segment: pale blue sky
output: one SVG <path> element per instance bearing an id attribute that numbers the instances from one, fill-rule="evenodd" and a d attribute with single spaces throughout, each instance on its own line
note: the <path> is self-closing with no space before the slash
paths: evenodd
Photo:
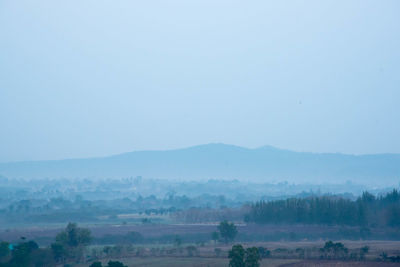
<path id="1" fill-rule="evenodd" d="M 333 1 L 226 1 L 222 0 L 180 1 L 133 1 L 129 0 L 107 1 L 1 0 L 0 5 L 0 161 L 52 159 L 109 155 L 134 150 L 177 148 L 213 142 L 220 142 L 250 147 L 269 145 L 301 151 L 359 153 L 400 152 L 400 1 L 337 0 Z"/>

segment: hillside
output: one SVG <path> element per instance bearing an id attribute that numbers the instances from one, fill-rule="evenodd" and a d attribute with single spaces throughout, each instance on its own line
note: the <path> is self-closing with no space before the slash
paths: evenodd
<path id="1" fill-rule="evenodd" d="M 181 179 L 231 179 L 248 180 L 262 182 L 280 181 L 301 182 L 327 182 L 332 183 L 350 181 L 365 184 L 383 183 L 397 184 L 400 180 L 400 154 L 349 155 L 341 154 L 324 154 L 288 151 L 267 146 L 255 149 L 251 149 L 223 144 L 208 144 L 181 149 L 162 151 L 138 151 L 100 158 L 76 159 L 49 161 L 40 161 L 0 163 L 0 175 L 12 178 L 102 178 L 140 176 L 152 178 Z"/>

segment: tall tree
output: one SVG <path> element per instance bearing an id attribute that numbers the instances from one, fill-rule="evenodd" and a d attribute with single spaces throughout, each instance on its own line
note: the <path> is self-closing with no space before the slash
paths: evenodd
<path id="1" fill-rule="evenodd" d="M 226 244 L 227 243 L 234 240 L 238 232 L 236 227 L 233 222 L 229 222 L 225 220 L 225 221 L 219 223 L 218 229 L 221 237 L 221 239 L 222 237 Z"/>
<path id="2" fill-rule="evenodd" d="M 259 267 L 261 258 L 259 251 L 257 247 L 250 247 L 252 248 L 247 248 L 245 252 L 245 267 Z"/>
<path id="3" fill-rule="evenodd" d="M 236 245 L 234 245 L 230 251 L 228 256 L 230 260 L 229 265 L 231 267 L 244 267 L 245 265 L 244 260 L 245 262 L 245 251 L 242 245 L 238 244 Z"/>
<path id="4" fill-rule="evenodd" d="M 82 228 L 78 227 L 76 223 L 69 223 L 64 231 L 60 232 L 56 237 L 56 243 L 53 243 L 51 246 L 53 253 L 58 260 L 65 258 L 74 258 L 79 260 L 83 257 L 84 247 L 90 243 L 92 239 L 91 233 L 89 229 Z"/>

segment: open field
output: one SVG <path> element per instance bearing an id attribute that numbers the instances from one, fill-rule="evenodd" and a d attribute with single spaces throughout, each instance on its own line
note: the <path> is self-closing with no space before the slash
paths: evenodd
<path id="1" fill-rule="evenodd" d="M 229 264 L 229 260 L 226 258 L 205 258 L 197 257 L 187 258 L 165 257 L 161 257 L 159 258 L 141 258 L 119 259 L 115 259 L 122 262 L 129 267 L 137 267 L 141 266 L 148 267 L 168 267 L 173 266 L 180 267 L 178 266 L 187 267 L 206 267 L 210 266 L 215 267 L 227 267 Z M 269 259 L 261 261 L 261 267 L 277 267 L 286 264 L 296 263 L 300 260 L 284 259 Z M 77 265 L 80 267 L 87 267 L 88 265 L 88 264 Z M 103 264 L 107 264 L 108 260 L 102 260 Z"/>
<path id="2" fill-rule="evenodd" d="M 158 246 L 163 243 L 166 244 L 173 241 L 168 239 L 168 237 L 181 236 L 184 243 L 195 243 L 191 241 L 185 242 L 185 236 L 195 235 L 199 238 L 204 240 L 198 249 L 208 255 L 207 250 L 217 247 L 227 251 L 231 245 L 226 245 L 222 243 L 214 244 L 211 240 L 211 233 L 217 230 L 217 225 L 213 224 L 143 224 L 141 225 L 81 225 L 89 228 L 94 238 L 101 238 L 105 236 L 123 236 L 131 232 L 136 232 L 141 234 L 146 238 L 152 242 L 139 245 L 148 246 Z M 280 225 L 247 225 L 243 224 L 237 226 L 239 233 L 237 241 L 247 246 L 261 246 L 273 250 L 278 248 L 287 249 L 322 247 L 327 239 L 305 240 L 307 239 L 292 241 L 284 239 L 277 241 L 260 241 L 252 240 L 248 237 L 261 236 L 269 236 L 278 233 L 287 233 L 291 232 L 296 233 L 304 232 L 310 233 L 334 231 L 339 227 L 331 226 L 314 226 L 294 225 L 290 226 Z M 22 236 L 26 238 L 35 240 L 41 245 L 47 245 L 54 240 L 56 234 L 63 230 L 64 226 L 58 226 L 46 227 L 42 226 L 40 227 L 33 227 L 6 229 L 0 229 L 0 240 L 4 240 L 9 242 L 18 241 Z M 371 254 L 378 255 L 381 251 L 385 251 L 386 253 L 399 255 L 400 251 L 400 241 L 392 240 L 344 240 L 332 239 L 343 243 L 350 249 L 359 248 L 363 246 L 369 246 Z M 162 237 L 164 242 L 159 241 Z"/>
<path id="3" fill-rule="evenodd" d="M 172 266 L 181 267 L 227 267 L 229 264 L 229 260 L 221 258 L 203 258 L 199 257 L 189 258 L 162 257 L 158 258 L 139 258 L 117 259 L 110 259 L 113 260 L 117 260 L 122 262 L 129 267 L 168 267 Z M 389 267 L 400 266 L 400 263 L 378 262 L 360 262 L 338 261 L 307 260 L 285 259 L 263 259 L 260 263 L 260 267 L 318 267 L 322 266 L 327 267 L 375 267 Z M 86 267 L 90 264 L 80 264 L 76 267 Z M 109 260 L 104 260 L 102 262 L 104 266 Z"/>
<path id="4" fill-rule="evenodd" d="M 294 241 L 283 239 L 279 241 L 251 241 L 249 237 L 263 235 L 267 236 L 277 233 L 309 233 L 336 231 L 338 226 L 271 225 L 237 224 L 239 235 L 235 241 L 228 244 L 211 241 L 211 233 L 217 230 L 217 224 L 152 224 L 120 225 L 115 224 L 103 225 L 83 224 L 83 226 L 89 228 L 94 238 L 92 245 L 87 247 L 86 254 L 86 260 L 101 259 L 104 263 L 111 259 L 122 261 L 128 266 L 218 266 L 228 266 L 228 252 L 234 244 L 240 243 L 245 247 L 262 247 L 271 253 L 262 260 L 261 266 L 285 266 L 289 267 L 322 266 L 400 266 L 399 263 L 379 262 L 383 252 L 388 256 L 400 256 L 400 241 L 384 240 L 350 240 L 332 239 L 336 242 L 341 242 L 349 250 L 349 254 L 358 253 L 363 246 L 369 246 L 369 251 L 362 260 L 367 261 L 358 262 L 348 257 L 345 261 L 334 260 L 322 261 L 320 250 L 328 239 L 306 239 Z M 63 227 L 53 225 L 52 227 L 33 227 L 6 229 L 0 230 L 0 240 L 5 240 L 10 242 L 17 241 L 22 237 L 37 241 L 39 245 L 45 247 L 54 241 L 56 234 L 63 230 Z M 123 243 L 124 239 L 118 239 L 116 243 L 103 238 L 109 236 L 120 237 L 127 236 L 132 232 L 137 232 L 145 237 L 142 241 L 135 243 Z M 176 236 L 182 237 L 181 243 L 177 245 L 173 241 Z M 75 266 L 88 267 L 90 263 Z M 197 238 L 205 240 L 197 243 Z M 189 241 L 190 236 L 193 240 Z"/>
<path id="5" fill-rule="evenodd" d="M 239 233 L 238 238 L 242 242 L 263 242 L 263 240 L 278 240 L 276 241 L 284 240 L 285 245 L 291 241 L 304 242 L 311 241 L 314 245 L 316 240 L 320 240 L 321 245 L 323 241 L 320 237 L 321 234 L 328 237 L 323 239 L 334 239 L 338 240 L 338 238 L 333 238 L 334 234 L 344 229 L 347 231 L 360 231 L 357 227 L 324 226 L 310 225 L 267 225 L 245 224 L 237 224 L 237 228 Z M 129 224 L 125 225 L 121 224 L 78 224 L 81 226 L 90 229 L 95 238 L 101 237 L 105 235 L 124 235 L 130 232 L 137 232 L 148 238 L 153 239 L 161 236 L 172 235 L 177 235 L 184 236 L 188 234 L 197 234 L 207 239 L 211 233 L 217 230 L 217 223 L 213 224 Z M 16 240 L 23 236 L 29 239 L 46 238 L 52 239 L 66 226 L 64 224 L 49 225 L 17 227 L 0 228 L 0 240 L 7 240 L 9 241 Z M 399 230 L 394 228 L 375 228 L 371 230 L 377 233 L 382 232 L 389 231 L 394 233 L 393 238 L 400 234 Z M 289 240 L 288 234 L 294 234 L 296 240 Z M 309 236 L 309 238 L 300 238 L 303 236 Z M 280 242 L 269 242 L 274 244 Z"/>

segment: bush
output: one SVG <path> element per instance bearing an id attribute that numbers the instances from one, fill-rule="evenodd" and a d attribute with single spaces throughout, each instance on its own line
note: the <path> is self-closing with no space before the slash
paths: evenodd
<path id="1" fill-rule="evenodd" d="M 102 267 L 102 263 L 98 261 L 97 262 L 93 262 L 89 267 Z"/>
<path id="2" fill-rule="evenodd" d="M 121 262 L 117 261 L 116 261 L 109 261 L 107 267 L 129 267 L 125 265 Z"/>
<path id="3" fill-rule="evenodd" d="M 259 261 L 261 261 L 261 257 L 259 251 L 257 247 L 252 247 L 248 248 L 245 250 L 242 245 L 238 244 L 233 246 L 231 250 L 229 252 L 229 260 L 230 258 L 229 266 L 232 267 L 258 267 L 260 266 Z"/>

